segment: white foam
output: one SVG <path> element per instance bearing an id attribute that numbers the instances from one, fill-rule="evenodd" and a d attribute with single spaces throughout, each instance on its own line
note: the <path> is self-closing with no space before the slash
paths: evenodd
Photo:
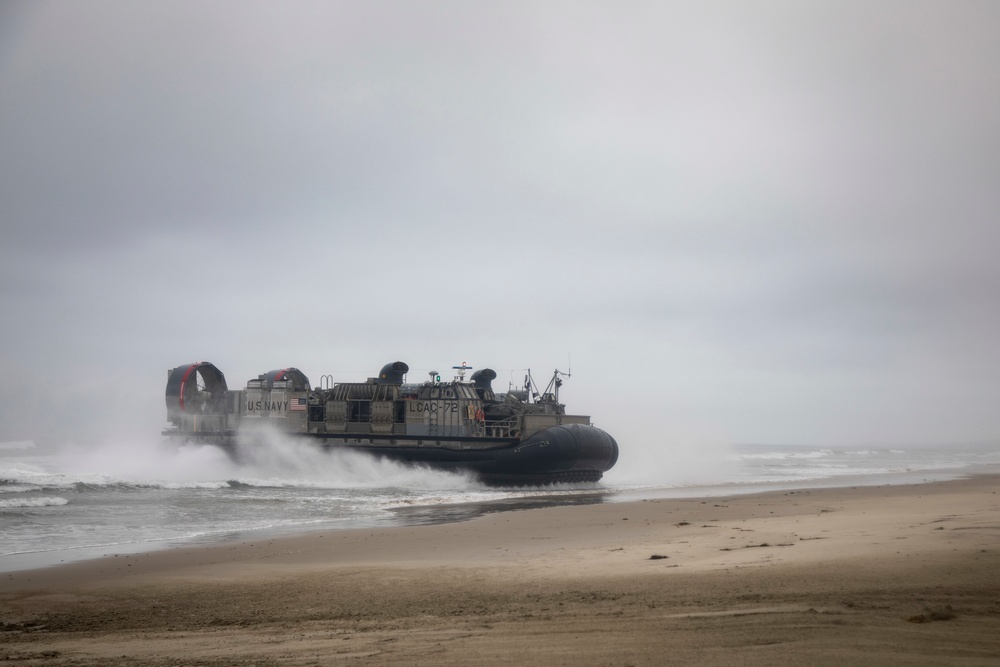
<path id="1" fill-rule="evenodd" d="M 743 460 L 772 460 L 819 459 L 829 457 L 834 453 L 831 450 L 824 449 L 820 450 L 812 450 L 802 451 L 788 450 L 770 451 L 755 453 L 740 453 L 739 458 Z"/>
<path id="2" fill-rule="evenodd" d="M 24 498 L 0 499 L 0 509 L 9 509 L 28 508 L 47 507 L 67 505 L 69 502 L 67 499 L 59 497 L 32 497 Z"/>

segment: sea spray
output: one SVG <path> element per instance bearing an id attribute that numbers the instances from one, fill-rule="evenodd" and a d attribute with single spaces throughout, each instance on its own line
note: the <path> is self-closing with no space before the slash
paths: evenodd
<path id="1" fill-rule="evenodd" d="M 435 470 L 374 457 L 366 453 L 336 448 L 324 449 L 315 444 L 272 429 L 255 431 L 252 438 L 247 438 L 238 453 L 235 479 L 245 482 L 249 479 L 259 485 L 264 479 L 273 485 L 305 485 L 328 488 L 403 488 L 419 490 L 449 490 L 456 491 L 480 487 L 469 475 Z"/>
<path id="2" fill-rule="evenodd" d="M 617 466 L 606 474 L 604 480 L 607 485 L 613 487 L 674 487 L 724 484 L 730 480 L 739 462 L 730 446 L 716 441 L 697 438 L 685 438 L 677 440 L 664 440 L 657 443 L 649 443 L 623 454 Z"/>

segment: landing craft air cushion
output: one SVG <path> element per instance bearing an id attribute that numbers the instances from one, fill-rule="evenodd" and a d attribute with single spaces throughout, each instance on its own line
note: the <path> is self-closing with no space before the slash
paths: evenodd
<path id="1" fill-rule="evenodd" d="M 619 450 L 615 438 L 591 424 L 590 416 L 567 414 L 558 396 L 563 374 L 557 369 L 545 390 L 538 395 L 529 371 L 523 387 L 496 394 L 491 387 L 497 372 L 487 368 L 476 370 L 466 382 L 466 372 L 473 369 L 463 362 L 452 381 L 442 381 L 435 370 L 423 384 L 405 384 L 408 365 L 399 361 L 384 365 L 378 376 L 361 383 L 333 383 L 331 376 L 323 376 L 320 388 L 312 388 L 307 377 L 295 367 L 270 371 L 248 382 L 244 390 L 229 390 L 223 373 L 210 362 L 197 362 L 169 369 L 166 390 L 168 427 L 162 434 L 175 439 L 218 445 L 238 459 L 245 448 L 262 446 L 258 434 L 270 430 L 308 439 L 327 450 L 345 448 L 383 458 L 450 471 L 471 473 L 488 485 L 518 486 L 597 481 L 617 462 Z"/>

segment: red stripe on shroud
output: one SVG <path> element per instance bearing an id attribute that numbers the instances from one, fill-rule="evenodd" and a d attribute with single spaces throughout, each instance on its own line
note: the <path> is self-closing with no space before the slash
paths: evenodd
<path id="1" fill-rule="evenodd" d="M 185 392 L 186 384 L 191 374 L 195 368 L 201 364 L 195 363 L 189 366 L 182 378 L 180 386 L 179 397 L 179 405 L 182 412 L 185 410 L 184 396 Z"/>

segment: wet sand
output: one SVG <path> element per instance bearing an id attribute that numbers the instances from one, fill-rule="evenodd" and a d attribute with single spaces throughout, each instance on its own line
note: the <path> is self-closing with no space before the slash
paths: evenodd
<path id="1" fill-rule="evenodd" d="M 0 576 L 0 658 L 19 665 L 655 665 L 668 664 L 721 665 L 997 665 L 1000 655 L 1000 476 L 984 476 L 918 485 L 812 489 L 713 499 L 661 499 L 504 512 L 453 524 L 341 531 L 116 557 Z"/>

